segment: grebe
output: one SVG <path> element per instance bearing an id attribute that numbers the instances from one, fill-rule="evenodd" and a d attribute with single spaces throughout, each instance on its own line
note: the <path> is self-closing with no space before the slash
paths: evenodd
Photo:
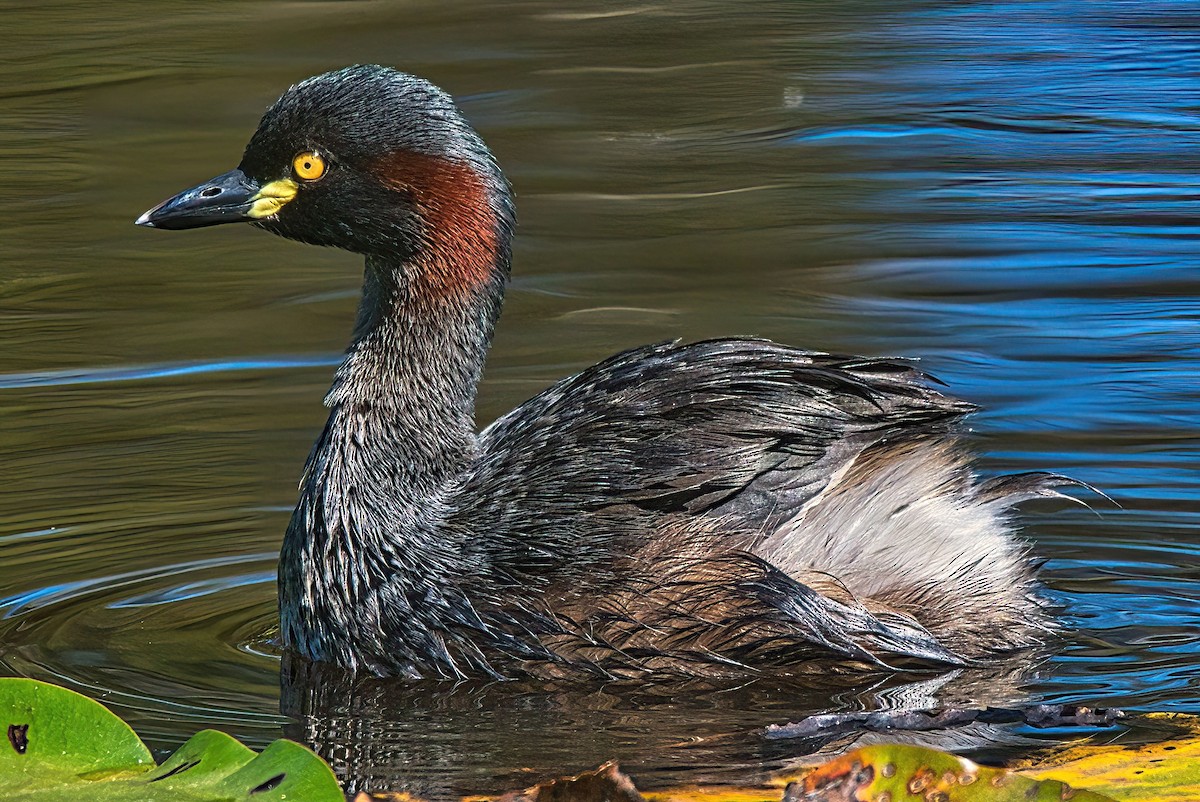
<path id="1" fill-rule="evenodd" d="M 365 257 L 364 288 L 351 343 L 325 401 L 331 414 L 303 469 L 300 498 L 282 544 L 278 577 L 282 643 L 303 657 L 374 675 L 443 678 L 588 673 L 617 677 L 969 665 L 1036 644 L 1051 630 L 1026 547 L 1013 536 L 1012 505 L 1033 496 L 1059 496 L 1063 478 L 1039 473 L 978 479 L 956 431 L 970 404 L 948 397 L 905 363 L 800 350 L 755 338 L 651 345 L 627 351 L 562 380 L 477 433 L 473 404 L 509 274 L 514 211 L 510 187 L 493 156 L 447 94 L 425 80 L 384 67 L 362 64 L 310 78 L 288 89 L 265 113 L 237 169 L 175 196 L 139 217 L 140 226 L 178 230 L 241 220 L 293 240 L 348 249 Z"/>

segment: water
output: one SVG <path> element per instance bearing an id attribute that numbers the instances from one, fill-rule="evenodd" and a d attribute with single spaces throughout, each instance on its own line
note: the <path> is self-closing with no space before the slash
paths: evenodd
<path id="1" fill-rule="evenodd" d="M 826 350 L 917 356 L 956 393 L 986 407 L 972 422 L 985 470 L 1055 470 L 1098 486 L 1119 503 L 1030 515 L 1028 527 L 1069 634 L 1060 650 L 1019 686 L 1030 698 L 1200 713 L 1199 585 L 1200 278 L 1196 257 L 1200 161 L 1200 14 L 1191 2 L 982 2 L 854 3 L 575 3 L 193 3 L 162 15 L 130 2 L 7 5 L 0 116 L 0 670 L 59 682 L 105 699 L 162 750 L 203 726 L 219 726 L 259 746 L 283 733 L 312 739 L 350 777 L 431 793 L 509 787 L 618 756 L 643 785 L 754 778 L 790 759 L 788 744 L 765 744 L 754 728 L 821 710 L 877 706 L 896 692 L 870 686 L 806 691 L 757 685 L 733 689 L 368 688 L 325 715 L 292 721 L 280 715 L 279 660 L 272 645 L 274 560 L 303 459 L 324 418 L 319 401 L 349 330 L 360 270 L 355 258 L 233 228 L 169 236 L 134 228 L 132 218 L 168 194 L 233 166 L 263 107 L 293 80 L 342 64 L 377 60 L 419 73 L 452 90 L 500 158 L 517 190 L 521 221 L 514 281 L 480 400 L 486 422 L 561 376 L 624 347 L 667 338 L 751 333 Z"/>

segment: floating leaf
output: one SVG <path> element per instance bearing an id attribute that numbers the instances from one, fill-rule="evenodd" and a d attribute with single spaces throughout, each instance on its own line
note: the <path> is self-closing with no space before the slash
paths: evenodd
<path id="1" fill-rule="evenodd" d="M 646 802 L 628 776 L 621 772 L 616 762 L 609 761 L 596 769 L 573 776 L 551 780 L 521 791 L 507 793 L 500 797 L 499 802 Z"/>
<path id="2" fill-rule="evenodd" d="M 1033 777 L 1050 777 L 1108 794 L 1123 802 L 1194 802 L 1200 798 L 1200 718 L 1189 716 L 1169 716 L 1151 714 L 1152 718 L 1183 726 L 1187 732 L 1183 736 L 1155 744 L 1131 746 L 1084 744 L 1056 754 L 1021 772 Z"/>
<path id="3" fill-rule="evenodd" d="M 6 742 L 0 742 L 0 797 L 7 802 L 43 802 L 66 799 L 85 799 L 89 802 L 278 802 L 289 799 L 310 802 L 343 802 L 341 789 L 328 766 L 318 756 L 297 743 L 279 739 L 258 755 L 227 734 L 207 729 L 192 737 L 161 765 L 156 766 L 148 749 L 127 724 L 97 702 L 67 689 L 29 679 L 0 678 L 0 731 L 7 735 Z"/>
<path id="4" fill-rule="evenodd" d="M 736 786 L 706 785 L 691 785 L 645 792 L 643 796 L 649 802 L 779 802 L 786 783 L 779 782 L 773 785 L 740 787 Z"/>
<path id="5" fill-rule="evenodd" d="M 856 802 L 860 800 L 935 800 L 943 802 L 1057 802 L 1068 799 L 1078 802 L 1115 802 L 1112 798 L 1087 790 L 1076 790 L 1056 780 L 1036 780 L 1001 769 L 982 767 L 966 759 L 927 748 L 904 745 L 879 745 L 860 749 L 835 759 L 809 774 L 802 780 L 790 785 L 784 795 L 785 802 Z"/>

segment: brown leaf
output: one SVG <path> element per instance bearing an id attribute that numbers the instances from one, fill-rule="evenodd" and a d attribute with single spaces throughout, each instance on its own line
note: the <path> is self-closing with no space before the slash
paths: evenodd
<path id="1" fill-rule="evenodd" d="M 526 789 L 502 795 L 496 802 L 645 802 L 644 798 L 627 775 L 621 772 L 616 762 L 611 761 L 592 771 L 584 772 L 576 776 L 554 779 Z"/>
<path id="2" fill-rule="evenodd" d="M 354 797 L 353 802 L 425 802 L 421 798 L 413 796 L 407 792 L 360 792 Z"/>

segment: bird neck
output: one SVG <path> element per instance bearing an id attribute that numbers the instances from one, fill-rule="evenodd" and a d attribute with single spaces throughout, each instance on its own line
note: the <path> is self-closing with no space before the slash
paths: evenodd
<path id="1" fill-rule="evenodd" d="M 320 540 L 332 516 L 349 527 L 347 542 L 366 555 L 408 544 L 416 552 L 441 550 L 430 546 L 448 484 L 473 461 L 477 447 L 474 417 L 476 390 L 500 310 L 510 264 L 512 220 L 507 185 L 465 192 L 466 180 L 455 185 L 458 195 L 426 189 L 416 193 L 426 211 L 420 247 L 367 255 L 362 295 L 351 343 L 325 401 L 331 416 L 306 465 L 300 506 L 323 506 L 304 528 L 310 537 Z"/>
<path id="2" fill-rule="evenodd" d="M 368 488 L 375 493 L 388 493 L 395 501 L 412 502 L 429 494 L 464 467 L 475 455 L 474 408 L 477 388 L 502 301 L 505 270 L 495 265 L 485 281 L 449 292 L 430 292 L 431 265 L 417 261 L 404 262 L 376 256 L 367 258 L 362 298 L 351 344 L 325 402 L 331 409 L 328 436 L 318 446 L 343 456 L 352 453 L 369 463 L 389 465 L 399 486 Z"/>

